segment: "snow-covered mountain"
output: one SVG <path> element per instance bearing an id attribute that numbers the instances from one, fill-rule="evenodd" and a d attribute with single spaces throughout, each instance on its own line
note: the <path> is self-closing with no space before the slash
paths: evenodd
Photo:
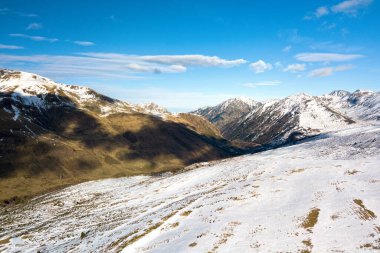
<path id="1" fill-rule="evenodd" d="M 228 157 L 240 152 L 221 137 L 219 130 L 204 118 L 200 116 L 185 114 L 172 114 L 165 109 L 155 104 L 135 105 L 105 96 L 85 87 L 61 84 L 35 74 L 8 70 L 0 70 L 0 201 L 36 194 L 46 190 L 83 181 L 108 177 L 115 177 L 179 169 L 192 163 Z"/>
<path id="2" fill-rule="evenodd" d="M 110 98 L 100 94 L 89 88 L 73 85 L 68 85 L 55 82 L 47 78 L 31 73 L 0 69 L 0 93 L 3 99 L 8 96 L 15 104 L 31 106 L 40 110 L 45 110 L 55 106 L 68 106 L 75 107 L 86 110 L 93 110 L 103 116 L 107 116 L 111 114 L 119 113 L 138 112 L 142 113 L 163 116 L 170 113 L 164 108 L 152 103 L 139 105 L 135 105 L 122 101 Z M 23 111 L 14 111 L 15 117 Z M 11 112 L 15 108 L 6 108 Z"/>
<path id="3" fill-rule="evenodd" d="M 253 110 L 262 104 L 251 99 L 243 97 L 238 97 L 240 98 L 235 98 L 227 100 L 216 106 L 212 107 L 207 107 L 201 108 L 193 112 L 192 113 L 206 117 L 209 121 L 218 127 L 223 135 L 228 136 L 228 131 L 225 131 L 225 126 L 229 125 L 239 119 L 241 116 L 246 114 Z"/>
<path id="4" fill-rule="evenodd" d="M 380 125 L 362 125 L 351 125 L 344 130 L 339 130 L 300 144 L 220 161 L 193 165 L 182 173 L 169 173 L 159 176 L 144 176 L 94 181 L 81 184 L 38 197 L 26 204 L 0 209 L 0 252 L 126 252 L 131 253 L 170 252 L 377 252 L 380 247 L 380 169 Z"/>
<path id="5" fill-rule="evenodd" d="M 361 91 L 359 90 L 352 93 L 345 91 L 334 91 L 328 95 L 320 96 L 311 96 L 303 93 L 290 96 L 280 100 L 273 100 L 265 102 L 258 102 L 250 101 L 249 105 L 241 106 L 242 100 L 238 105 L 228 102 L 233 100 L 228 100 L 214 107 L 209 107 L 195 111 L 193 113 L 204 116 L 219 128 L 224 137 L 230 140 L 239 140 L 247 142 L 255 142 L 261 144 L 280 144 L 286 142 L 300 139 L 327 131 L 336 130 L 359 121 L 366 120 L 380 120 L 380 97 L 379 93 L 368 91 Z M 226 119 L 222 115 L 227 115 Z"/>
<path id="6" fill-rule="evenodd" d="M 349 117 L 355 120 L 380 120 L 380 93 L 366 90 L 357 90 L 356 92 L 350 93 L 346 91 L 335 91 L 327 95 L 320 97 L 327 105 L 332 107 L 340 111 Z"/>

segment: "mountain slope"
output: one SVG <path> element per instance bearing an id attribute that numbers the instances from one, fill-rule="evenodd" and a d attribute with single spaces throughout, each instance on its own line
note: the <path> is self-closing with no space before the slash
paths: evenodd
<path id="1" fill-rule="evenodd" d="M 153 176 L 143 176 L 87 182 L 36 198 L 27 204 L 0 209 L 0 218 L 3 222 L 0 231 L 0 251 L 9 252 L 148 252 L 340 252 L 374 252 L 380 248 L 380 201 L 380 171 L 378 165 L 380 161 L 380 126 L 368 125 L 352 125 L 347 129 L 329 133 L 299 144 L 217 162 L 199 164 L 182 173 Z"/>
<path id="2" fill-rule="evenodd" d="M 174 115 L 153 105 L 134 105 L 104 96 L 84 87 L 59 84 L 45 78 L 30 73 L 2 70 L 0 76 L 0 200 L 34 194 L 65 185 L 93 179 L 175 170 L 195 162 L 212 160 L 235 155 L 238 151 L 220 136 L 219 132 L 204 118 L 191 115 Z M 189 117 L 198 119 L 189 121 Z"/>
<path id="3" fill-rule="evenodd" d="M 243 115 L 247 114 L 260 104 L 250 99 L 246 98 L 233 98 L 235 99 L 230 99 L 214 107 L 209 107 L 201 108 L 191 113 L 198 115 L 201 115 L 207 118 L 213 124 L 220 129 L 222 135 L 227 138 L 231 137 L 229 136 L 230 131 L 227 126 L 237 120 Z"/>
<path id="4" fill-rule="evenodd" d="M 356 120 L 380 120 L 380 93 L 364 90 L 358 90 L 352 93 L 345 91 L 334 91 L 328 95 L 321 97 L 328 105 L 342 112 L 346 115 Z"/>
<path id="5" fill-rule="evenodd" d="M 358 91 L 351 93 L 344 91 L 335 91 L 328 95 L 322 96 L 310 96 L 303 93 L 287 97 L 280 100 L 274 100 L 263 103 L 253 102 L 254 106 L 246 108 L 242 111 L 241 106 L 232 104 L 227 109 L 223 106 L 227 101 L 216 106 L 197 110 L 192 113 L 204 116 L 218 127 L 224 137 L 232 141 L 237 140 L 262 144 L 278 145 L 328 131 L 345 127 L 358 121 L 367 120 L 380 120 L 380 97 L 379 93 L 367 91 Z M 228 121 L 218 115 L 228 115 Z"/>

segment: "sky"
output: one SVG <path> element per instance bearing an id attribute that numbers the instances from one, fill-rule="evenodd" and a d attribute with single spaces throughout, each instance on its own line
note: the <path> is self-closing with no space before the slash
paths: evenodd
<path id="1" fill-rule="evenodd" d="M 303 92 L 313 95 L 322 95 L 338 89 L 353 91 L 359 89 L 380 90 L 380 0 L 281 1 L 275 0 L 226 1 L 196 0 L 191 1 L 147 0 L 132 1 L 126 0 L 89 1 L 67 0 L 58 1 L 42 0 L 0 0 L 0 67 L 36 73 L 64 83 L 86 86 L 111 97 L 134 103 L 156 102 L 174 112 L 187 111 L 208 105 L 214 105 L 232 97 L 247 97 L 260 101 L 287 96 Z"/>

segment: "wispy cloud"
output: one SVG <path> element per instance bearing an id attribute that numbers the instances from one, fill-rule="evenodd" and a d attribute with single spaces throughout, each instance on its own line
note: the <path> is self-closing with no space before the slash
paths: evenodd
<path id="1" fill-rule="evenodd" d="M 4 15 L 9 12 L 9 9 L 7 8 L 0 8 L 0 15 Z"/>
<path id="2" fill-rule="evenodd" d="M 73 41 L 73 43 L 78 45 L 85 46 L 91 46 L 96 44 L 94 42 L 86 41 Z"/>
<path id="3" fill-rule="evenodd" d="M 250 64 L 250 68 L 257 73 L 263 73 L 263 72 L 271 70 L 273 68 L 272 64 L 264 62 L 263 60 L 257 60 L 259 61 Z"/>
<path id="4" fill-rule="evenodd" d="M 11 55 L 4 54 L 0 55 L 0 63 L 9 65 L 22 63 L 26 66 L 30 65 L 29 71 L 33 71 L 38 73 L 59 76 L 92 76 L 106 78 L 137 78 L 136 74 L 149 73 L 181 73 L 186 71 L 188 67 L 192 66 L 197 67 L 232 67 L 247 62 L 241 59 L 235 60 L 227 60 L 215 56 L 195 55 L 133 55 L 106 53 L 81 53 L 79 54 L 70 56 L 48 55 L 33 55 L 29 56 Z"/>
<path id="5" fill-rule="evenodd" d="M 315 12 L 315 16 L 318 18 L 320 18 L 321 17 L 329 14 L 329 10 L 328 7 L 324 6 L 320 6 L 322 7 L 317 8 Z"/>
<path id="6" fill-rule="evenodd" d="M 348 61 L 357 59 L 365 57 L 363 56 L 365 55 L 357 54 L 346 54 L 326 53 L 303 53 L 295 55 L 295 57 L 298 61 L 309 62 L 335 62 Z"/>
<path id="7" fill-rule="evenodd" d="M 306 65 L 305 64 L 301 64 L 297 63 L 295 64 L 291 64 L 284 68 L 283 71 L 286 72 L 300 72 L 305 70 L 306 69 Z"/>
<path id="8" fill-rule="evenodd" d="M 26 17 L 33 18 L 38 17 L 38 15 L 33 13 L 26 13 L 17 11 L 13 11 L 8 8 L 0 8 L 0 15 L 6 15 L 8 14 L 13 15 L 17 15 L 22 17 Z"/>
<path id="9" fill-rule="evenodd" d="M 35 41 L 42 41 L 55 42 L 60 41 L 56 38 L 51 38 L 40 36 L 32 36 L 24 34 L 9 34 L 9 36 L 14 37 L 24 38 L 29 39 Z"/>
<path id="10" fill-rule="evenodd" d="M 331 10 L 336 13 L 343 13 L 347 14 L 356 15 L 359 10 L 368 6 L 374 1 L 372 0 L 347 0 L 331 7 Z"/>
<path id="11" fill-rule="evenodd" d="M 38 15 L 34 13 L 26 13 L 20 12 L 16 12 L 14 13 L 22 17 L 34 18 L 38 17 Z"/>
<path id="12" fill-rule="evenodd" d="M 42 24 L 38 23 L 30 23 L 26 28 L 26 30 L 38 30 L 42 28 Z"/>
<path id="13" fill-rule="evenodd" d="M 352 65 L 340 65 L 342 66 L 333 67 L 329 67 L 316 69 L 310 72 L 309 75 L 311 77 L 325 77 L 333 75 L 336 72 L 346 71 L 354 68 L 354 66 Z"/>
<path id="14" fill-rule="evenodd" d="M 25 48 L 21 46 L 11 45 L 0 44 L 0 49 L 13 49 L 11 50 L 17 49 L 21 49 Z"/>
<path id="15" fill-rule="evenodd" d="M 359 10 L 364 9 L 364 8 L 369 6 L 373 1 L 374 0 L 346 0 L 334 5 L 329 7 L 327 6 L 321 6 L 316 9 L 312 15 L 308 15 L 304 17 L 308 20 L 312 19 L 319 18 L 327 15 L 331 13 L 341 13 L 346 14 L 351 16 L 355 16 L 358 14 Z"/>
<path id="16" fill-rule="evenodd" d="M 252 82 L 244 83 L 243 86 L 247 87 L 252 88 L 260 86 L 277 86 L 281 84 L 281 81 L 276 80 L 274 81 L 268 81 Z"/>
<path id="17" fill-rule="evenodd" d="M 289 45 L 285 47 L 282 49 L 282 52 L 289 52 L 292 48 L 293 47 Z"/>
<path id="18" fill-rule="evenodd" d="M 232 67 L 247 63 L 247 61 L 243 59 L 229 60 L 223 59 L 216 56 L 194 55 L 156 55 L 154 56 L 141 56 L 140 58 L 144 61 L 163 64 L 169 64 L 189 66 L 189 65 L 209 67 Z"/>

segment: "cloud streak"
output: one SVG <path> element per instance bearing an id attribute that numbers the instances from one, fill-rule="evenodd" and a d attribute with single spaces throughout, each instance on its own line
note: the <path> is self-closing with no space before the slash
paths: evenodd
<path id="1" fill-rule="evenodd" d="M 18 49 L 23 49 L 25 48 L 21 46 L 11 45 L 0 44 L 0 49 L 9 49 L 13 50 Z"/>
<path id="2" fill-rule="evenodd" d="M 50 75 L 57 77 L 88 76 L 106 78 L 142 78 L 138 74 L 154 73 L 152 74 L 167 73 L 182 73 L 187 71 L 188 67 L 232 67 L 247 62 L 241 59 L 235 60 L 228 60 L 213 56 L 195 55 L 133 55 L 106 53 L 80 53 L 80 54 L 68 56 L 60 55 L 35 55 L 27 56 L 4 54 L 0 55 L 0 64 L 10 66 L 18 66 L 21 64 L 30 71 L 36 72 L 41 74 Z"/>
<path id="3" fill-rule="evenodd" d="M 96 44 L 94 42 L 86 41 L 73 41 L 73 43 L 78 45 L 85 46 L 91 46 Z"/>
<path id="4" fill-rule="evenodd" d="M 309 77 L 325 77 L 333 75 L 336 72 L 346 71 L 354 68 L 354 66 L 352 65 L 340 65 L 342 66 L 333 67 L 329 67 L 316 69 L 312 71 L 309 73 Z"/>
<path id="5" fill-rule="evenodd" d="M 349 61 L 362 58 L 364 57 L 364 55 L 358 54 L 346 54 L 326 53 L 303 53 L 295 55 L 295 59 L 299 61 L 306 62 L 336 62 Z"/>
<path id="6" fill-rule="evenodd" d="M 23 38 L 29 39 L 35 41 L 47 41 L 52 43 L 55 42 L 60 41 L 56 38 L 51 38 L 40 36 L 32 36 L 24 34 L 9 34 L 10 37 L 14 37 Z"/>
<path id="7" fill-rule="evenodd" d="M 305 70 L 306 69 L 306 65 L 305 64 L 301 64 L 297 63 L 295 64 L 291 64 L 284 68 L 283 71 L 286 72 L 300 72 Z"/>
<path id="8" fill-rule="evenodd" d="M 372 0 L 347 0 L 331 7 L 331 10 L 336 13 L 343 13 L 347 14 L 356 15 L 359 10 L 368 6 L 374 1 Z"/>

